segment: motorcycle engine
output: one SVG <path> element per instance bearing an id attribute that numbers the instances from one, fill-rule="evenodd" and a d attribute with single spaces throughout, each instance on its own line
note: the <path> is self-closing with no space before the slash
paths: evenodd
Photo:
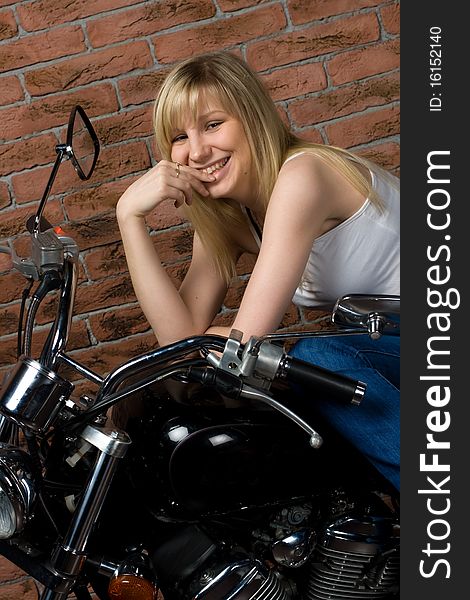
<path id="1" fill-rule="evenodd" d="M 274 569 L 270 570 L 259 560 L 249 555 L 240 548 L 227 547 L 221 542 L 214 542 L 198 525 L 190 525 L 180 529 L 177 535 L 174 530 L 166 540 L 161 540 L 152 557 L 153 565 L 159 573 L 161 588 L 165 597 L 198 600 L 220 600 L 225 597 L 237 600 L 289 600 Z"/>
<path id="2" fill-rule="evenodd" d="M 197 590 L 192 588 L 190 597 L 196 600 L 220 600 L 225 597 L 235 600 L 289 600 L 274 570 L 269 571 L 259 560 L 246 558 L 224 565 L 218 564 L 215 570 L 207 569 L 195 583 Z"/>
<path id="3" fill-rule="evenodd" d="M 295 528 L 279 537 L 264 536 L 266 546 L 271 548 L 271 558 L 265 561 L 257 558 L 258 552 L 247 552 L 236 546 L 212 539 L 199 526 L 191 525 L 173 533 L 166 541 L 161 540 L 153 555 L 153 562 L 161 578 L 162 590 L 165 596 L 165 579 L 172 588 L 168 597 L 197 600 L 219 600 L 226 598 L 237 600 L 341 600 L 351 599 L 364 600 L 398 598 L 399 586 L 399 525 L 392 516 L 348 515 L 338 517 L 315 531 L 309 527 Z"/>
<path id="4" fill-rule="evenodd" d="M 305 600 L 381 599 L 390 599 L 398 596 L 399 586 L 399 526 L 394 519 L 386 517 L 356 517 L 348 516 L 339 519 L 327 526 L 317 544 L 310 563 L 306 589 L 302 595 Z"/>

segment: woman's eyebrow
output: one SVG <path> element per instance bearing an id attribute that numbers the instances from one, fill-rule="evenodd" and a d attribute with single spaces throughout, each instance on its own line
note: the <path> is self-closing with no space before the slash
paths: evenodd
<path id="1" fill-rule="evenodd" d="M 201 119 L 205 119 L 215 114 L 225 114 L 223 110 L 219 109 L 215 109 L 210 111 L 209 111 L 206 113 L 198 115 L 198 118 Z"/>

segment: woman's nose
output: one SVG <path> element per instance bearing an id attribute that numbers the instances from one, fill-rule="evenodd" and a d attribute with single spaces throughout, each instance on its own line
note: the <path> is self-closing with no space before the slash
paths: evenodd
<path id="1" fill-rule="evenodd" d="M 202 136 L 198 135 L 190 136 L 189 143 L 189 157 L 190 161 L 197 163 L 204 163 L 210 151 Z"/>

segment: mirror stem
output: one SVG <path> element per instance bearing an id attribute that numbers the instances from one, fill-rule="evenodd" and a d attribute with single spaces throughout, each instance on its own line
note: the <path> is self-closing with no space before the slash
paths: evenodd
<path id="1" fill-rule="evenodd" d="M 65 155 L 68 157 L 68 148 L 66 144 L 58 144 L 56 147 L 57 157 L 55 162 L 44 193 L 35 216 L 34 221 L 33 229 L 32 233 L 36 235 L 39 231 L 41 217 L 48 197 L 50 193 L 53 184 L 59 167 Z"/>

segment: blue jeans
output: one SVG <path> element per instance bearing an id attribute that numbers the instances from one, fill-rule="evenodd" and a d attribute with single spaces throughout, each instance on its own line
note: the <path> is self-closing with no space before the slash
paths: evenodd
<path id="1" fill-rule="evenodd" d="M 383 336 L 378 340 L 371 340 L 368 335 L 354 335 L 350 336 L 340 336 L 305 338 L 296 343 L 290 354 L 295 357 L 368 384 L 361 406 L 343 405 L 333 400 L 317 403 L 318 410 L 329 423 L 365 455 L 386 478 L 399 490 L 400 486 L 400 342 L 399 336 Z"/>

